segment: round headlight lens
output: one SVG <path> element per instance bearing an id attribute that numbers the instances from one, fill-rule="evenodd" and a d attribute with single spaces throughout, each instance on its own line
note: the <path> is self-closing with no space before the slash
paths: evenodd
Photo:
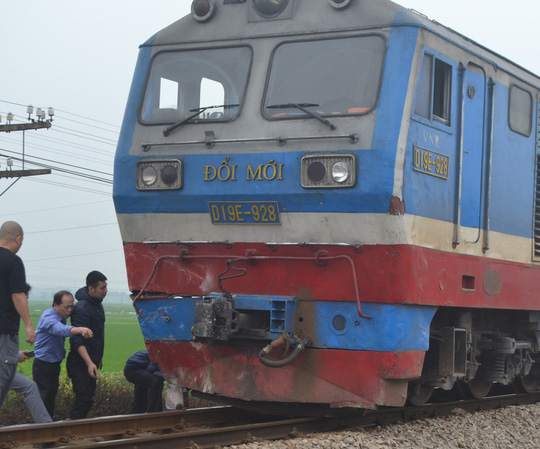
<path id="1" fill-rule="evenodd" d="M 161 178 L 164 183 L 168 185 L 172 185 L 173 184 L 177 181 L 178 177 L 178 175 L 177 171 L 175 167 L 171 165 L 167 165 L 162 169 L 161 174 Z"/>
<path id="2" fill-rule="evenodd" d="M 349 178 L 350 174 L 350 167 L 346 162 L 340 161 L 335 163 L 332 167 L 332 177 L 335 182 L 339 183 L 343 183 Z"/>
<path id="3" fill-rule="evenodd" d="M 321 182 L 325 178 L 326 174 L 326 168 L 324 164 L 318 161 L 313 161 L 309 166 L 307 170 L 307 174 L 310 181 L 314 183 Z"/>
<path id="4" fill-rule="evenodd" d="M 200 22 L 204 22 L 210 19 L 213 15 L 216 9 L 215 0 L 194 0 L 191 7 L 192 15 L 194 19 Z"/>
<path id="5" fill-rule="evenodd" d="M 287 5 L 289 0 L 253 0 L 254 5 L 257 11 L 267 16 L 272 16 L 276 15 L 280 13 L 285 9 Z"/>
<path id="6" fill-rule="evenodd" d="M 146 166 L 142 171 L 142 181 L 146 186 L 150 186 L 154 184 L 156 182 L 157 178 L 157 173 L 156 169 L 152 166 Z"/>

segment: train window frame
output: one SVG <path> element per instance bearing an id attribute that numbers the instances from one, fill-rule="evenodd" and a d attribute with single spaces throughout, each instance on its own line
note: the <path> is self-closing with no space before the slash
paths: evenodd
<path id="1" fill-rule="evenodd" d="M 357 117 L 369 114 L 376 108 L 378 103 L 385 69 L 388 41 L 387 36 L 381 33 L 366 33 L 341 36 L 327 36 L 323 38 L 311 38 L 287 40 L 278 43 L 271 53 L 261 105 L 261 113 L 264 118 L 269 121 L 306 119 L 309 115 L 298 110 L 289 112 L 283 109 L 277 109 L 277 113 L 268 113 L 267 103 L 272 76 L 275 65 L 275 57 L 277 52 L 285 45 L 301 43 L 311 43 L 344 40 L 368 38 L 376 38 L 381 39 L 382 45 L 382 49 L 380 61 L 380 71 L 378 77 L 378 82 L 375 94 L 373 98 L 373 104 L 370 108 L 349 108 L 348 113 L 341 113 L 323 112 L 313 107 L 313 112 L 323 117 L 335 118 L 348 117 Z M 295 103 L 292 101 L 287 101 L 283 103 Z M 349 112 L 351 109 L 356 110 L 355 112 Z"/>
<path id="2" fill-rule="evenodd" d="M 508 97 L 508 123 L 510 130 L 525 137 L 530 137 L 532 132 L 533 110 L 533 98 L 531 92 L 515 84 L 511 84 L 509 88 Z M 519 93 L 527 96 L 529 101 L 529 105 L 525 105 L 519 101 L 524 99 L 524 96 L 520 99 L 515 94 Z M 523 126 L 527 121 L 527 127 Z"/>
<path id="3" fill-rule="evenodd" d="M 213 51 L 221 52 L 228 49 L 249 49 L 249 60 L 246 65 L 245 79 L 244 83 L 241 87 L 242 91 L 237 93 L 240 100 L 237 111 L 234 115 L 220 114 L 211 114 L 216 112 L 216 108 L 208 109 L 208 116 L 194 117 L 188 124 L 207 123 L 213 123 L 217 122 L 224 123 L 236 120 L 241 115 L 247 92 L 252 72 L 254 55 L 254 50 L 252 46 L 248 44 L 241 44 L 239 45 L 217 46 L 210 46 L 198 48 L 193 48 L 177 49 L 160 51 L 153 55 L 149 63 L 142 89 L 143 91 L 138 109 L 137 119 L 140 124 L 147 126 L 160 126 L 175 123 L 186 118 L 188 114 L 181 116 L 179 114 L 167 116 L 164 114 L 163 120 L 149 120 L 145 118 L 145 106 L 148 100 L 149 84 L 152 78 L 154 65 L 157 59 L 166 54 Z M 198 85 L 199 102 L 203 97 L 200 91 L 203 80 L 207 79 L 211 80 L 213 79 L 202 75 Z M 191 111 L 191 115 L 197 110 L 192 108 L 182 112 Z M 176 111 L 180 111 L 180 97 Z M 163 76 L 156 78 L 155 82 L 159 82 Z M 154 102 L 159 105 L 159 98 Z M 231 80 L 230 86 L 235 83 Z"/>
<path id="4" fill-rule="evenodd" d="M 422 56 L 420 67 L 418 73 L 413 110 L 415 116 L 433 123 L 438 123 L 450 128 L 452 125 L 452 101 L 454 81 L 455 66 L 452 62 L 433 51 L 424 50 Z"/>

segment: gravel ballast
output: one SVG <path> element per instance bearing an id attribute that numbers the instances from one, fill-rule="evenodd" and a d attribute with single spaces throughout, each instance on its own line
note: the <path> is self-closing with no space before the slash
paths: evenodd
<path id="1" fill-rule="evenodd" d="M 305 435 L 294 439 L 275 441 L 260 441 L 239 445 L 229 446 L 230 449 L 336 449 L 348 448 L 369 449 L 405 448 L 424 449 L 531 449 L 540 448 L 540 404 L 507 407 L 503 409 L 484 411 L 472 414 L 456 407 L 451 416 L 416 421 L 388 426 L 367 428 L 349 431 Z"/>

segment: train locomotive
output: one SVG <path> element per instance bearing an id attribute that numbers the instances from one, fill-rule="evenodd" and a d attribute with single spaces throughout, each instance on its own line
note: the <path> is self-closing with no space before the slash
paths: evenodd
<path id="1" fill-rule="evenodd" d="M 426 403 L 437 389 L 482 399 L 496 383 L 520 392 L 534 392 L 540 384 L 540 205 L 538 107 L 540 79 L 532 73 L 441 24 L 387 0 L 194 0 L 189 14 L 153 36 L 141 46 L 115 158 L 114 201 L 123 241 L 129 284 L 146 344 L 169 384 L 209 399 L 241 406 L 315 413 Z"/>

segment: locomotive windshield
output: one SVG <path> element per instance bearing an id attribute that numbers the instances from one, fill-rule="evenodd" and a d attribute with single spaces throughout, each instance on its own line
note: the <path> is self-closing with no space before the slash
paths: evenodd
<path id="1" fill-rule="evenodd" d="M 289 118 L 300 115 L 305 116 L 306 112 L 298 108 L 290 108 L 291 105 L 307 105 L 315 112 L 321 115 L 344 115 L 363 114 L 370 111 L 375 106 L 379 88 L 386 43 L 381 36 L 371 36 L 285 43 L 278 47 L 273 56 L 264 106 L 264 115 L 272 119 Z"/>
<path id="2" fill-rule="evenodd" d="M 193 122 L 202 120 L 225 121 L 233 119 L 238 115 L 243 99 L 251 64 L 252 53 L 250 47 L 233 47 L 227 48 L 160 53 L 153 59 L 141 112 L 141 121 L 146 124 L 160 124 L 182 122 L 192 116 Z"/>

